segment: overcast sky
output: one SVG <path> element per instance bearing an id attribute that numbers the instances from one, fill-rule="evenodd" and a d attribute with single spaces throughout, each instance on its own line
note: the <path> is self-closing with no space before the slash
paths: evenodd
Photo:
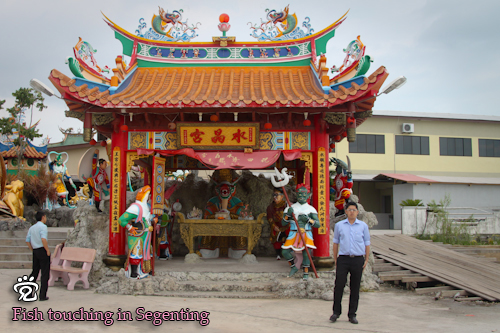
<path id="1" fill-rule="evenodd" d="M 48 79 L 51 69 L 57 69 L 72 77 L 64 59 L 73 55 L 72 50 L 80 36 L 97 50 L 95 57 L 100 67 L 114 67 L 114 58 L 122 53 L 121 43 L 116 40 L 112 31 L 104 22 L 101 11 L 119 26 L 133 33 L 137 28 L 140 18 L 144 18 L 149 27 L 153 14 L 158 14 L 158 5 L 169 11 L 183 9 L 183 19 L 191 23 L 200 22 L 198 36 L 192 41 L 208 41 L 221 34 L 217 28 L 220 13 L 228 13 L 231 27 L 227 35 L 236 37 L 236 41 L 252 41 L 248 22 L 257 23 L 266 15 L 265 8 L 281 10 L 290 3 L 290 13 L 296 13 L 300 24 L 307 15 L 316 33 L 328 26 L 350 10 L 344 23 L 337 28 L 336 35 L 327 46 L 328 66 L 341 66 L 344 56 L 342 49 L 359 35 L 366 46 L 366 53 L 372 56 L 373 62 L 369 74 L 378 67 L 385 66 L 390 74 L 387 83 L 402 75 L 409 79 L 405 86 L 377 99 L 374 110 L 491 115 L 500 116 L 500 111 L 495 97 L 500 94 L 500 62 L 498 42 L 500 36 L 497 17 L 500 12 L 500 2 L 483 0 L 468 1 L 458 0 L 398 0 L 318 1 L 314 0 L 260 1 L 211 1 L 207 0 L 171 1 L 87 0 L 83 2 L 51 0 L 37 1 L 3 0 L 0 15 L 1 66 L 0 83 L 0 100 L 6 100 L 5 108 L 13 106 L 14 100 L 11 94 L 20 87 L 28 87 L 30 79 L 37 78 L 55 90 Z M 57 128 L 83 128 L 82 122 L 64 116 L 67 104 L 54 97 L 46 97 L 48 108 L 41 113 L 36 110 L 33 116 L 34 121 L 41 119 L 39 127 L 41 133 L 51 138 L 51 142 L 59 142 L 63 137 Z M 1 109 L 0 117 L 7 117 L 7 112 Z"/>

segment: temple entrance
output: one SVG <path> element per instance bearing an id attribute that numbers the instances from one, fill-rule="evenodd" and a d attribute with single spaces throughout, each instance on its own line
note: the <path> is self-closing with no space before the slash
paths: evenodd
<path id="1" fill-rule="evenodd" d="M 274 172 L 274 167 L 281 169 L 285 167 L 293 177 L 287 187 L 287 191 L 292 201 L 295 202 L 294 187 L 299 182 L 303 182 L 306 169 L 306 160 L 302 159 L 286 160 L 283 154 L 275 162 L 260 170 L 210 169 L 200 161 L 185 155 L 168 156 L 164 158 L 164 166 L 162 175 L 158 174 L 158 166 L 153 166 L 156 157 L 147 155 L 134 159 L 134 164 L 143 168 L 144 184 L 152 186 L 153 190 L 159 185 L 152 180 L 164 177 L 163 189 L 164 203 L 156 247 L 158 259 L 184 258 L 188 253 L 195 253 L 203 259 L 218 258 L 241 259 L 244 255 L 253 253 L 258 257 L 276 257 L 276 251 L 270 239 L 271 230 L 266 212 L 273 199 L 274 188 L 269 178 Z M 168 244 L 165 251 L 159 243 Z"/>

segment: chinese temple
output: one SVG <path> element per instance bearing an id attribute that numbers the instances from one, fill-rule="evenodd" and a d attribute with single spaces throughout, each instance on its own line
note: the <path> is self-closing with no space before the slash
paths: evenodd
<path id="1" fill-rule="evenodd" d="M 319 32 L 313 32 L 308 16 L 302 24 L 288 6 L 282 11 L 268 10 L 264 19 L 250 27 L 251 36 L 256 40 L 242 42 L 227 34 L 230 28 L 228 14 L 220 15 L 219 33 L 207 42 L 192 42 L 197 35 L 198 24 L 188 25 L 182 10 L 167 12 L 162 9 L 152 17 L 150 29 L 143 18 L 135 34 L 128 32 L 105 16 L 105 21 L 124 48 L 112 69 L 98 67 L 91 44 L 80 39 L 74 49 L 74 57 L 67 59 L 72 76 L 53 69 L 49 78 L 69 107 L 66 116 L 80 119 L 83 123 L 85 141 L 90 142 L 92 130 L 111 138 L 111 184 L 109 246 L 108 265 L 121 261 L 125 255 L 125 230 L 119 226 L 118 219 L 126 208 L 126 174 L 136 162 L 147 170 L 146 184 L 152 184 L 153 212 L 157 203 L 163 203 L 163 190 L 156 176 L 164 177 L 164 172 L 180 169 L 234 169 L 269 170 L 286 167 L 298 182 L 311 182 L 312 204 L 317 210 L 321 226 L 315 232 L 314 237 L 317 248 L 313 254 L 319 265 L 334 265 L 329 253 L 330 232 L 329 211 L 329 151 L 342 139 L 354 141 L 357 127 L 370 117 L 377 95 L 388 74 L 384 66 L 369 73 L 371 61 L 359 36 L 344 49 L 345 59 L 341 67 L 326 67 L 326 45 L 346 18 L 346 14 Z M 303 177 L 310 173 L 310 180 Z"/>
<path id="2" fill-rule="evenodd" d="M 42 162 L 44 162 L 47 156 L 47 145 L 40 146 L 36 146 L 28 140 L 26 140 L 26 147 L 23 147 L 21 159 L 21 169 L 30 175 L 34 175 L 38 174 L 38 170 Z M 18 158 L 21 148 L 9 142 L 6 143 L 0 142 L 0 152 L 6 164 L 6 170 L 7 174 L 17 174 L 19 165 L 18 166 L 19 160 Z"/>

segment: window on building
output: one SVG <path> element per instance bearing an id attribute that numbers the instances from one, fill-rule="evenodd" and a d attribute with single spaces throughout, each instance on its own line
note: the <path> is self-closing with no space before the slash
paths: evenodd
<path id="1" fill-rule="evenodd" d="M 500 157 L 500 140 L 484 139 L 479 139 L 479 156 L 482 157 Z"/>
<path id="2" fill-rule="evenodd" d="M 429 137 L 417 136 L 412 136 L 396 135 L 396 154 L 406 154 L 425 155 L 429 155 Z"/>
<path id="3" fill-rule="evenodd" d="M 377 135 L 357 134 L 355 142 L 349 142 L 349 153 L 368 153 L 385 154 L 385 139 L 384 135 Z"/>
<path id="4" fill-rule="evenodd" d="M 471 139 L 467 138 L 446 138 L 440 137 L 440 156 L 472 156 L 472 150 Z"/>

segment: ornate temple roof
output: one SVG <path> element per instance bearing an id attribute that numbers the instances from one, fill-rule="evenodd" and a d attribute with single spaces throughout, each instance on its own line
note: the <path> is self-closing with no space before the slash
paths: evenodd
<path id="1" fill-rule="evenodd" d="M 385 67 L 381 67 L 368 77 L 364 77 L 359 83 L 351 82 L 349 89 L 342 85 L 336 90 L 330 89 L 326 95 L 321 88 L 311 67 L 299 66 L 295 67 L 188 67 L 166 68 L 138 68 L 114 94 L 107 90 L 101 91 L 97 85 L 93 87 L 70 78 L 55 69 L 51 72 L 50 79 L 61 92 L 72 99 L 104 108 L 134 107 L 139 108 L 162 108 L 231 107 L 284 107 L 288 106 L 301 107 L 331 107 L 351 101 L 361 99 L 372 90 L 378 90 L 388 74 Z M 67 103 L 70 109 L 80 108 L 79 104 Z M 366 105 L 365 110 L 371 109 L 372 105 Z"/>
<path id="2" fill-rule="evenodd" d="M 27 158 L 42 159 L 46 157 L 47 156 L 47 152 L 45 149 L 45 152 L 40 152 L 36 150 L 33 146 L 29 145 L 24 150 L 24 157 Z M 2 151 L 1 153 L 3 158 L 5 159 L 16 158 L 18 155 L 19 147 L 17 146 L 13 146 L 7 151 Z"/>

